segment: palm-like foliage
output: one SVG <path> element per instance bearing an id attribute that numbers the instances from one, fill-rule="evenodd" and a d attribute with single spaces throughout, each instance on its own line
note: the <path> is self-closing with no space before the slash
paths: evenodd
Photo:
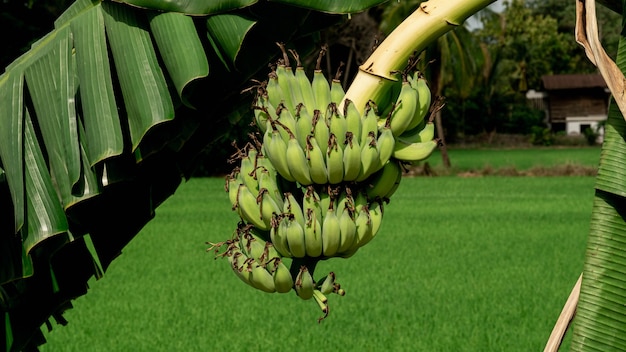
<path id="1" fill-rule="evenodd" d="M 230 119 L 236 119 L 241 108 L 248 108 L 250 96 L 238 94 L 278 52 L 275 41 L 283 41 L 303 53 L 315 47 L 315 32 L 341 20 L 341 14 L 359 11 L 379 3 L 375 0 L 323 3 L 312 1 L 203 1 L 185 2 L 131 1 L 127 4 L 104 1 L 77 0 L 56 22 L 53 31 L 33 45 L 31 50 L 11 64 L 0 78 L 0 199 L 4 220 L 0 227 L 0 308 L 1 349 L 21 350 L 31 348 L 43 342 L 39 327 L 51 317 L 64 324 L 62 312 L 70 306 L 70 300 L 87 292 L 87 279 L 93 276 L 100 277 L 129 241 L 154 215 L 155 210 L 177 187 L 191 171 L 194 157 L 229 128 Z"/>

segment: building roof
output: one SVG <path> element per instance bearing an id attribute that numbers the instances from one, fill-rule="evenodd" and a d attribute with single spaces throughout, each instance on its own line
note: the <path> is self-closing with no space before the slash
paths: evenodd
<path id="1" fill-rule="evenodd" d="M 544 90 L 580 89 L 578 88 L 607 88 L 607 85 L 603 78 L 600 74 L 564 74 L 560 75 L 545 75 L 541 77 Z"/>

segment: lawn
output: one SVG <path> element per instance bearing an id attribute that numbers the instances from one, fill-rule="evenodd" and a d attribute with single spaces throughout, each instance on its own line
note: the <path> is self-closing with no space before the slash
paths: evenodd
<path id="1" fill-rule="evenodd" d="M 321 263 L 316 271 L 318 277 L 333 269 L 347 294 L 343 297 L 330 295 L 331 312 L 327 319 L 318 324 L 319 311 L 314 301 L 303 301 L 293 294 L 267 294 L 246 286 L 231 272 L 226 260 L 214 260 L 212 253 L 205 253 L 206 241 L 220 241 L 229 237 L 237 222 L 219 178 L 193 179 L 181 186 L 175 195 L 157 210 L 157 215 L 127 247 L 101 280 L 92 282 L 89 294 L 79 298 L 65 316 L 70 322 L 66 327 L 54 326 L 42 351 L 253 351 L 266 350 L 289 351 L 312 350 L 367 351 L 531 351 L 542 350 L 558 315 L 582 268 L 593 195 L 594 177 L 466 177 L 407 177 L 385 209 L 385 219 L 379 236 L 350 259 L 335 259 Z"/>

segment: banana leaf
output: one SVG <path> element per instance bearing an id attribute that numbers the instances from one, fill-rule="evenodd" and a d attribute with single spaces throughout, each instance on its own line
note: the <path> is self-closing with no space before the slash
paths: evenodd
<path id="1" fill-rule="evenodd" d="M 575 318 L 573 322 L 574 329 L 570 351 L 611 351 L 626 350 L 626 275 L 626 123 L 615 100 L 624 98 L 619 96 L 613 99 L 610 104 L 596 183 L 596 190 L 594 200 L 579 300 Z M 626 72 L 626 39 L 622 36 L 619 45 L 616 63 L 622 72 Z"/>
<path id="2" fill-rule="evenodd" d="M 172 194 L 194 167 L 195 159 L 205 147 L 220 139 L 248 109 L 251 97 L 239 93 L 280 53 L 275 41 L 284 42 L 300 51 L 313 50 L 318 31 L 347 18 L 345 14 L 367 8 L 384 1 L 367 0 L 347 2 L 342 5 L 331 3 L 315 3 L 315 7 L 305 6 L 307 2 L 264 1 L 132 2 L 127 3 L 90 0 L 76 0 L 55 22 L 54 30 L 33 44 L 31 49 L 8 66 L 0 77 L 0 195 L 3 220 L 0 224 L 0 306 L 5 318 L 0 328 L 5 334 L 0 350 L 30 350 L 45 342 L 39 328 L 53 318 L 57 323 L 66 324 L 61 314 L 71 307 L 71 300 L 87 293 L 87 281 L 92 277 L 100 278 L 129 241 L 154 217 L 156 208 Z"/>

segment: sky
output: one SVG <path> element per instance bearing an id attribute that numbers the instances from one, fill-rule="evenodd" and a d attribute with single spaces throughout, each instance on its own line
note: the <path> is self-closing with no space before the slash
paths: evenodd
<path id="1" fill-rule="evenodd" d="M 506 0 L 498 0 L 496 1 L 490 5 L 488 7 L 494 11 L 499 12 L 503 10 L 504 8 L 504 4 Z M 477 28 L 480 24 L 478 20 L 473 16 L 469 18 L 468 17 L 467 23 L 470 30 L 473 29 Z"/>

